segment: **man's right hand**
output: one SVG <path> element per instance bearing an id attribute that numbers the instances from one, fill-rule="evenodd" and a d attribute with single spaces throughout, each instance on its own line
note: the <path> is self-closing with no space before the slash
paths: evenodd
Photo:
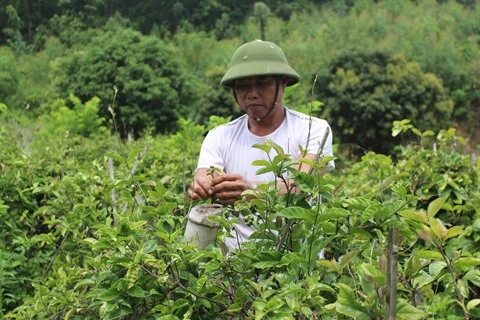
<path id="1" fill-rule="evenodd" d="M 237 174 L 223 174 L 225 175 L 220 175 L 214 178 L 212 182 L 215 193 L 218 198 L 222 204 L 227 205 L 232 205 L 233 203 L 241 198 L 242 192 L 248 189 L 253 189 L 251 183 L 245 180 L 241 175 Z"/>
<path id="2" fill-rule="evenodd" d="M 187 193 L 187 197 L 192 200 L 196 200 L 203 199 L 205 200 L 212 197 L 214 193 L 212 180 L 214 180 L 212 176 L 208 174 L 207 169 L 201 168 L 196 171 L 193 181 L 189 186 Z"/>

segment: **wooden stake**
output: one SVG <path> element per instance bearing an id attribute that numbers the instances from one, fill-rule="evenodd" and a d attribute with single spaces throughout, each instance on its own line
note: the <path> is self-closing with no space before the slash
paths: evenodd
<path id="1" fill-rule="evenodd" d="M 386 320 L 396 320 L 396 294 L 397 288 L 398 266 L 398 241 L 399 231 L 397 227 L 392 227 L 389 231 L 388 243 L 387 256 L 387 285 L 386 308 Z"/>

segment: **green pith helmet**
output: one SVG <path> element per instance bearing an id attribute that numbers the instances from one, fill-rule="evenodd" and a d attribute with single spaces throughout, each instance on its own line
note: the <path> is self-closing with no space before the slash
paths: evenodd
<path id="1" fill-rule="evenodd" d="M 221 84 L 232 88 L 234 80 L 241 78 L 252 76 L 269 75 L 284 75 L 288 77 L 288 86 L 298 83 L 300 81 L 300 77 L 296 71 L 289 66 L 287 59 L 282 49 L 275 44 L 271 42 L 259 40 L 254 40 L 243 45 L 238 48 L 233 55 L 231 62 L 231 66 L 222 79 L 220 83 Z"/>

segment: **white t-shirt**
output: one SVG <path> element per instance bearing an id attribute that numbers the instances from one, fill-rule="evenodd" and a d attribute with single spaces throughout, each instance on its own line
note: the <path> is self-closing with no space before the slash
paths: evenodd
<path id="1" fill-rule="evenodd" d="M 228 123 L 216 127 L 209 132 L 203 142 L 201 149 L 197 168 L 208 168 L 212 166 L 223 169 L 227 173 L 234 173 L 242 175 L 247 180 L 260 182 L 273 181 L 276 177 L 271 173 L 257 175 L 256 171 L 262 167 L 251 165 L 254 160 L 270 160 L 265 151 L 251 146 L 258 144 L 264 144 L 267 140 L 271 140 L 283 148 L 284 152 L 291 155 L 292 159 L 296 159 L 300 154 L 300 145 L 311 154 L 316 154 L 319 148 L 322 139 L 329 125 L 325 120 L 309 116 L 299 112 L 285 108 L 286 114 L 284 121 L 274 132 L 265 136 L 257 136 L 251 133 L 248 127 L 248 118 L 246 114 Z M 254 231 L 241 221 L 235 228 L 238 239 L 232 239 L 234 244 L 245 241 Z M 332 135 L 330 130 L 322 154 L 328 156 L 332 155 Z M 271 160 L 275 157 L 276 152 L 273 148 L 270 153 Z M 234 248 L 236 245 L 231 246 L 227 240 L 227 245 Z M 328 164 L 333 168 L 333 161 Z"/>
<path id="2" fill-rule="evenodd" d="M 294 160 L 300 153 L 299 144 L 304 149 L 308 147 L 308 153 L 316 154 L 320 143 L 329 125 L 325 120 L 315 118 L 293 110 L 286 108 L 286 116 L 282 124 L 271 134 L 264 136 L 257 136 L 251 133 L 248 128 L 248 118 L 246 114 L 226 124 L 217 126 L 208 133 L 202 145 L 197 168 L 208 168 L 212 166 L 223 169 L 227 173 L 234 173 L 241 174 L 245 179 L 256 181 L 272 181 L 275 177 L 271 174 L 256 175 L 256 171 L 261 167 L 251 165 L 254 160 L 268 160 L 267 154 L 262 150 L 251 147 L 255 144 L 263 144 L 269 139 L 282 147 L 285 153 L 291 154 Z M 323 155 L 333 155 L 331 130 L 323 150 Z M 273 148 L 270 155 L 272 159 L 277 154 Z"/>

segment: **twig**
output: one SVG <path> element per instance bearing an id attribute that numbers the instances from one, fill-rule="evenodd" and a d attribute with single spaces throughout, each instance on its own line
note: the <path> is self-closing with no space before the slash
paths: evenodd
<path id="1" fill-rule="evenodd" d="M 42 276 L 42 278 L 43 280 L 46 276 L 58 254 L 63 248 L 65 242 L 68 235 L 68 232 L 63 238 L 60 244 L 55 252 L 53 256 L 50 260 L 49 263 Z"/>
<path id="2" fill-rule="evenodd" d="M 454 290 L 457 296 L 458 302 L 462 308 L 464 312 L 464 319 L 467 320 L 470 318 L 469 313 L 465 307 L 465 301 L 458 287 L 457 278 L 452 266 L 450 260 L 446 255 L 442 248 L 441 244 L 436 241 L 435 240 L 435 244 L 437 248 L 441 254 L 446 264 L 452 278 L 454 286 Z"/>

